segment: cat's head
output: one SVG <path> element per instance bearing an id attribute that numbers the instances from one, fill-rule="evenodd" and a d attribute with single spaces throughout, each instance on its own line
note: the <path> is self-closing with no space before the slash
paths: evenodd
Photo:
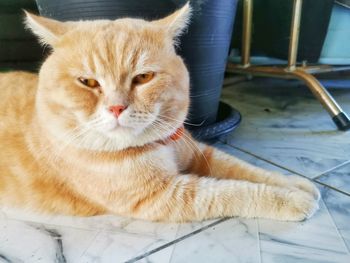
<path id="1" fill-rule="evenodd" d="M 174 47 L 179 36 L 187 27 L 191 11 L 188 4 L 169 16 L 155 21 L 147 21 L 139 19 L 127 19 L 68 22 L 61 22 L 26 13 L 26 25 L 40 38 L 41 42 L 52 47 L 52 52 L 40 68 L 36 108 L 40 120 L 53 135 L 79 147 L 100 150 L 115 150 L 140 145 L 169 137 L 180 126 L 186 117 L 189 105 L 189 75 L 182 59 L 176 53 Z"/>

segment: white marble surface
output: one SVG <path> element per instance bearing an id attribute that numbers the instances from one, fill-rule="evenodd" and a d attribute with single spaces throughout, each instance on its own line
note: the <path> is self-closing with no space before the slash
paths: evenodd
<path id="1" fill-rule="evenodd" d="M 0 262 L 103 262 L 124 262 L 146 253 L 170 242 L 174 240 L 178 231 L 179 227 L 185 227 L 188 232 L 181 230 L 184 235 L 197 230 L 214 222 L 215 221 L 208 221 L 189 224 L 178 224 L 156 223 L 119 217 L 111 215 L 91 217 L 45 216 L 7 208 L 1 210 L 0 217 Z"/>
<path id="2" fill-rule="evenodd" d="M 261 254 L 261 258 L 262 262 L 350 262 L 350 223 L 350 196 L 338 192 L 329 188 L 319 185 L 322 195 L 322 199 L 320 209 L 311 219 L 300 223 L 292 223 L 267 220 L 259 220 L 259 231 Z M 217 143 L 218 148 L 234 155 L 253 164 L 268 170 L 275 170 L 287 175 L 291 173 L 254 157 L 241 152 L 228 146 Z M 327 178 L 329 183 L 335 182 L 333 186 L 345 186 L 349 179 L 348 166 L 344 166 L 329 173 Z M 342 180 L 333 175 L 338 175 L 338 173 L 332 174 L 339 170 Z M 341 187 L 342 191 L 345 188 Z"/>
<path id="3" fill-rule="evenodd" d="M 191 262 L 199 262 L 203 263 L 220 262 L 224 263 L 225 262 L 259 262 L 260 260 L 257 220 L 250 220 L 234 218 L 235 219 L 229 219 L 219 224 L 206 229 L 195 235 L 190 236 L 182 241 L 177 243 L 172 246 L 167 248 L 163 251 L 158 252 L 145 258 L 140 262 L 149 262 L 156 263 L 161 262 L 170 256 L 170 263 Z M 178 236 L 183 236 L 192 227 L 188 225 L 179 228 Z"/>
<path id="4" fill-rule="evenodd" d="M 261 79 L 257 79 L 253 81 L 232 86 L 223 90 L 223 97 L 225 101 L 232 104 L 242 113 L 243 117 L 240 127 L 228 138 L 227 142 L 246 151 L 250 152 L 303 175 L 313 178 L 330 169 L 350 159 L 350 132 L 338 132 L 331 119 L 326 112 L 311 94 L 306 87 L 296 86 L 295 82 L 277 81 L 270 81 L 266 82 Z M 346 111 L 350 111 L 350 92 L 345 90 L 337 90 L 332 92 Z"/>
<path id="5" fill-rule="evenodd" d="M 86 249 L 96 237 L 99 231 L 91 230 L 83 230 L 70 227 L 56 226 L 46 225 L 10 219 L 0 219 L 0 262 L 72 262 L 76 262 L 76 260 L 82 256 Z"/>
<path id="6" fill-rule="evenodd" d="M 339 234 L 344 241 L 349 252 L 350 250 L 350 196 L 348 196 L 330 189 L 324 186 L 322 193 L 323 199 L 334 222 L 337 228 Z"/>
<path id="7" fill-rule="evenodd" d="M 342 238 L 339 234 L 333 220 L 323 202 L 321 202 L 321 208 L 310 220 L 300 223 L 278 222 L 273 222 L 269 220 L 259 220 L 259 230 L 261 253 L 262 262 L 340 262 L 350 262 L 350 254 Z"/>

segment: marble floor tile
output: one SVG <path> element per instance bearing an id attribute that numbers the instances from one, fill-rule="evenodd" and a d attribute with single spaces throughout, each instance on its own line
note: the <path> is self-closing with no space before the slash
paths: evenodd
<path id="1" fill-rule="evenodd" d="M 170 261 L 175 245 L 190 237 L 215 226 L 229 219 L 213 219 L 215 220 L 210 220 L 202 222 L 185 223 L 179 225 L 179 229 L 175 239 L 168 243 L 160 247 L 158 247 L 145 253 L 144 254 L 132 259 L 128 262 L 132 263 L 133 262 L 148 262 L 155 263 L 170 262 Z"/>
<path id="2" fill-rule="evenodd" d="M 171 261 L 172 254 L 174 249 L 174 246 L 171 246 L 164 248 L 156 252 L 146 256 L 138 260 L 132 260 L 127 263 L 135 263 L 133 262 L 142 263 L 167 263 Z"/>
<path id="3" fill-rule="evenodd" d="M 347 247 L 348 251 L 350 251 L 350 197 L 348 196 L 328 188 L 324 187 L 322 191 L 322 197 L 335 224 L 340 235 L 343 239 Z"/>
<path id="4" fill-rule="evenodd" d="M 234 218 L 227 220 L 187 238 L 175 244 L 171 248 L 167 248 L 168 252 L 168 256 L 171 252 L 171 263 L 194 262 L 208 263 L 215 262 L 221 263 L 228 262 L 232 263 L 237 262 L 260 262 L 259 244 L 258 239 L 257 224 L 256 220 L 251 220 Z M 143 259 L 141 262 L 150 262 L 154 263 L 159 262 L 164 258 L 161 251 Z M 186 225 L 179 228 L 178 236 L 182 236 L 189 231 L 190 226 Z"/>
<path id="5" fill-rule="evenodd" d="M 269 220 L 259 220 L 259 232 L 262 262 L 350 262 L 349 248 L 350 244 L 350 196 L 345 195 L 328 188 L 319 185 L 322 195 L 322 200 L 320 209 L 313 218 L 304 222 L 298 223 L 281 222 Z M 227 145 L 217 142 L 214 146 L 241 159 L 265 169 L 278 171 L 288 176 L 289 172 L 264 161 L 242 152 Z M 342 171 L 347 170 L 346 166 L 338 169 Z M 329 176 L 329 182 L 333 182 L 333 177 Z"/>
<path id="6" fill-rule="evenodd" d="M 75 251 L 81 251 L 80 255 L 68 253 L 69 262 L 122 262 L 127 261 L 170 242 L 174 240 L 178 231 L 179 227 L 184 227 L 188 232 L 182 231 L 183 234 L 189 234 L 214 222 L 211 220 L 200 222 L 196 222 L 191 224 L 157 223 L 120 217 L 112 215 L 89 217 L 77 217 L 63 216 L 41 215 L 13 209 L 5 208 L 0 210 L 0 224 L 10 233 L 14 231 L 13 223 L 24 228 L 28 226 L 39 226 L 42 228 L 54 229 L 53 231 L 60 233 L 66 229 L 70 229 L 71 236 L 67 235 L 69 239 L 63 237 L 61 242 L 65 247 L 70 248 L 71 239 L 76 238 L 77 241 L 73 247 Z M 0 255 L 13 254 L 9 248 L 16 243 L 16 239 L 19 238 L 20 233 L 17 233 L 14 238 L 14 242 L 5 247 L 1 247 L 1 238 L 8 238 L 0 235 Z M 28 238 L 34 242 L 37 238 L 42 239 L 40 233 L 32 230 L 28 232 Z M 48 258 L 49 257 L 40 250 L 36 254 L 43 257 Z M 28 247 L 28 253 L 32 253 L 37 248 Z M 91 233 L 89 237 L 84 236 L 85 233 Z M 15 228 L 20 230 L 20 227 Z M 67 234 L 70 231 L 66 230 Z M 83 239 L 81 242 L 80 237 Z M 55 249 L 50 247 L 51 250 Z"/>
<path id="7" fill-rule="evenodd" d="M 50 225 L 36 224 L 32 222 L 28 222 L 2 218 L 0 220 L 0 262 L 24 262 L 28 263 L 45 262 L 76 262 L 83 255 L 85 251 L 96 237 L 99 231 L 77 229 L 70 227 L 62 227 Z"/>
<path id="8" fill-rule="evenodd" d="M 86 262 L 115 262 L 112 260 L 117 260 L 121 262 L 169 262 L 173 252 L 173 243 L 182 243 L 185 239 L 189 238 L 193 235 L 200 233 L 205 229 L 209 228 L 209 226 L 215 225 L 218 220 L 207 220 L 209 221 L 179 224 L 177 234 L 170 239 L 160 237 L 156 238 L 147 237 L 135 234 L 113 233 L 102 231 L 86 251 L 82 258 L 79 262 L 85 263 Z M 131 258 L 130 255 L 134 255 Z"/>
<path id="9" fill-rule="evenodd" d="M 93 230 L 100 230 L 110 232 L 122 232 L 134 234 L 139 234 L 147 236 L 158 236 L 166 238 L 174 236 L 177 230 L 178 226 L 177 224 L 157 223 L 141 220 L 134 219 L 112 215 L 105 215 L 88 217 L 52 215 L 45 215 L 26 212 L 27 211 L 5 208 L 0 209 L 0 218 L 5 217 L 11 219 L 28 221 L 29 222 L 72 227 L 80 229 Z"/>
<path id="10" fill-rule="evenodd" d="M 350 262 L 350 255 L 341 235 L 340 235 L 328 210 L 323 201 L 321 201 L 320 210 L 310 219 L 303 222 L 283 222 L 259 219 L 259 229 L 260 245 L 262 262 L 314 262 L 332 262 L 343 263 Z"/>
<path id="11" fill-rule="evenodd" d="M 328 115 L 319 103 L 305 87 L 299 86 L 296 82 L 280 81 L 263 81 L 259 78 L 253 81 L 231 86 L 223 90 L 223 100 L 237 108 L 242 114 L 242 123 L 227 139 L 228 143 L 249 152 L 296 172 L 312 178 L 349 160 L 350 156 L 350 133 L 338 131 Z M 350 111 L 350 90 L 335 90 L 331 92 L 346 111 Z"/>
<path id="12" fill-rule="evenodd" d="M 259 159 L 252 155 L 246 153 L 240 150 L 236 149 L 229 145 L 219 141 L 212 145 L 214 147 L 237 158 L 238 158 L 251 164 L 267 170 L 279 172 L 286 175 L 291 175 L 292 173 L 284 169 L 267 162 L 267 161 L 260 159 Z"/>
<path id="13" fill-rule="evenodd" d="M 318 178 L 317 177 L 317 181 L 321 182 L 330 186 L 338 189 L 350 195 L 350 163 L 333 170 Z"/>
<path id="14" fill-rule="evenodd" d="M 135 257 L 136 256 L 141 255 L 166 243 L 170 242 L 175 236 L 170 239 L 166 239 L 159 237 L 141 236 L 143 235 L 112 232 L 101 231 L 93 242 L 78 261 L 78 262 L 82 263 L 101 262 L 125 262 Z"/>

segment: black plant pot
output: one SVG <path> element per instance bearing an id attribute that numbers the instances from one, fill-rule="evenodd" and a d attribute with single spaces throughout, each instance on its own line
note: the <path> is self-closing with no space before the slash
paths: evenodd
<path id="1" fill-rule="evenodd" d="M 235 14 L 236 12 L 237 0 L 190 0 L 193 11 L 193 16 L 188 30 L 181 38 L 181 44 L 178 51 L 183 58 L 190 72 L 191 86 L 191 105 L 188 117 L 188 122 L 197 124 L 201 123 L 203 127 L 211 127 L 217 122 L 218 118 L 219 101 L 224 74 L 231 38 Z M 101 18 L 114 19 L 124 17 L 139 17 L 147 19 L 156 19 L 164 17 L 182 6 L 187 2 L 183 0 L 96 0 L 92 1 L 78 0 L 36 0 L 38 5 L 39 12 L 44 16 L 49 17 L 63 21 L 71 20 L 92 19 L 97 19 Z M 229 114 L 226 116 L 233 116 Z"/>

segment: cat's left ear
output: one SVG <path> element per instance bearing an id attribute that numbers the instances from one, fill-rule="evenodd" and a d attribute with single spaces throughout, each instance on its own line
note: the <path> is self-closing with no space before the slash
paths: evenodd
<path id="1" fill-rule="evenodd" d="M 41 43 L 44 44 L 49 44 L 50 46 L 54 46 L 62 35 L 68 31 L 68 27 L 67 23 L 61 22 L 51 19 L 35 15 L 30 13 L 26 11 L 24 11 L 26 16 L 25 19 L 25 23 L 26 27 L 30 29 L 34 34 L 38 36 Z"/>
<path id="2" fill-rule="evenodd" d="M 164 28 L 166 31 L 172 38 L 176 42 L 178 38 L 187 28 L 190 22 L 191 15 L 192 13 L 192 9 L 189 3 L 188 1 L 184 6 L 168 16 L 162 19 L 154 21 L 152 22 Z"/>

